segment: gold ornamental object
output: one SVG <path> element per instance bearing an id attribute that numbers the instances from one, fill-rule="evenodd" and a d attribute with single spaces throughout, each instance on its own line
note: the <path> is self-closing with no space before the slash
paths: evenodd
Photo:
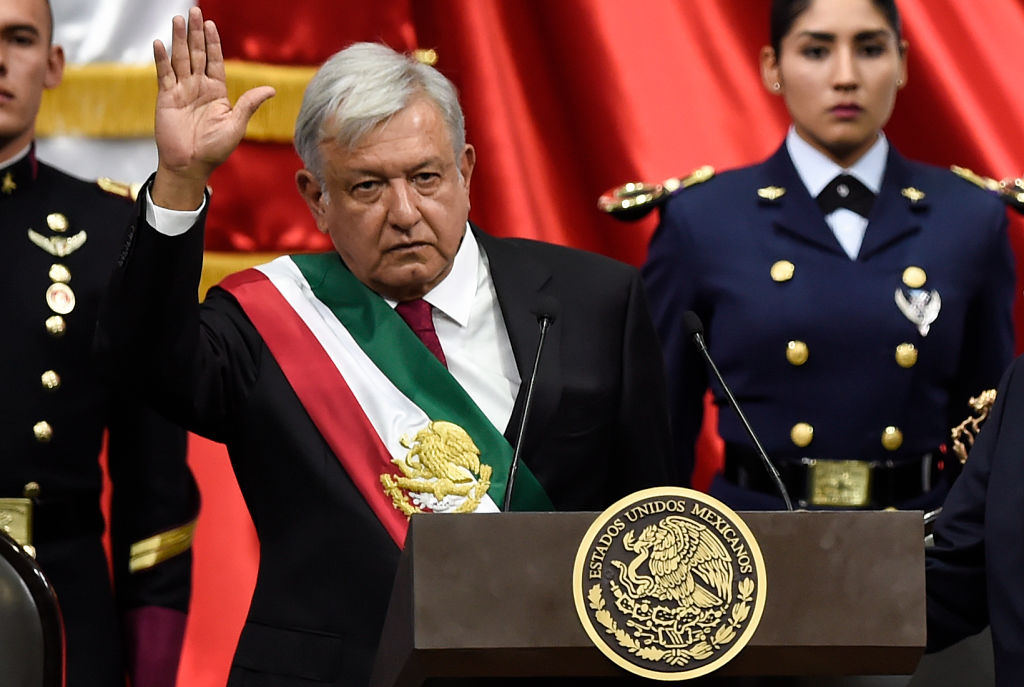
<path id="1" fill-rule="evenodd" d="M 787 343 L 786 356 L 789 363 L 795 366 L 801 366 L 807 362 L 809 355 L 809 350 L 807 344 L 798 340 L 792 340 Z"/>
<path id="2" fill-rule="evenodd" d="M 57 390 L 61 384 L 60 376 L 53 370 L 46 370 L 41 376 L 41 382 L 42 386 L 45 390 L 52 391 Z"/>
<path id="3" fill-rule="evenodd" d="M 64 335 L 67 327 L 64 318 L 59 315 L 54 315 L 46 319 L 45 324 L 48 333 L 54 338 L 58 338 Z"/>
<path id="4" fill-rule="evenodd" d="M 882 431 L 881 442 L 883 447 L 889 451 L 897 451 L 903 444 L 903 432 L 894 426 L 888 426 Z"/>
<path id="5" fill-rule="evenodd" d="M 787 260 L 779 260 L 772 264 L 770 271 L 770 275 L 772 280 L 779 283 L 788 281 L 792 279 L 795 273 L 795 267 L 793 263 Z"/>
<path id="6" fill-rule="evenodd" d="M 835 507 L 860 508 L 868 505 L 870 498 L 871 476 L 871 466 L 867 461 L 847 460 L 809 460 L 808 465 L 808 491 L 810 504 L 821 507 Z"/>
<path id="7" fill-rule="evenodd" d="M 52 282 L 60 283 L 69 283 L 71 279 L 71 274 L 69 269 L 65 265 L 58 263 L 51 264 L 48 275 Z"/>
<path id="8" fill-rule="evenodd" d="M 951 170 L 960 177 L 982 188 L 994 193 L 1012 209 L 1024 215 L 1024 178 L 998 180 L 977 174 L 970 169 L 958 166 L 950 166 Z"/>
<path id="9" fill-rule="evenodd" d="M 659 183 L 631 182 L 607 191 L 599 197 L 597 204 L 600 210 L 624 221 L 629 221 L 642 218 L 678 190 L 687 188 L 707 181 L 715 175 L 715 169 L 710 166 L 702 166 L 683 178 L 673 177 Z"/>
<path id="10" fill-rule="evenodd" d="M 900 367 L 907 369 L 911 368 L 916 364 L 918 357 L 918 351 L 914 345 L 910 343 L 903 343 L 897 346 L 895 353 L 895 360 Z"/>
<path id="11" fill-rule="evenodd" d="M 712 673 L 736 657 L 757 630 L 764 608 L 768 583 L 764 560 L 756 539 L 744 521 L 728 507 L 706 494 L 677 487 L 656 487 L 625 496 L 599 515 L 583 537 L 575 557 L 572 575 L 573 596 L 578 617 L 588 637 L 601 653 L 620 668 L 645 678 L 668 681 L 688 680 Z"/>
<path id="12" fill-rule="evenodd" d="M 757 189 L 757 193 L 758 197 L 769 202 L 773 202 L 784 196 L 786 192 L 785 187 L 770 186 Z"/>
<path id="13" fill-rule="evenodd" d="M 801 421 L 793 426 L 790 433 L 790 437 L 794 445 L 801 448 L 807 447 L 813 440 L 814 429 L 812 425 Z"/>
<path id="14" fill-rule="evenodd" d="M 33 431 L 36 441 L 40 443 L 46 443 L 52 440 L 53 434 L 53 427 L 46 421 L 39 421 L 33 427 Z"/>
<path id="15" fill-rule="evenodd" d="M 75 307 L 76 301 L 74 293 L 68 285 L 63 283 L 53 283 L 48 288 L 45 295 L 47 304 L 52 311 L 60 315 L 66 315 L 72 312 Z"/>
<path id="16" fill-rule="evenodd" d="M 916 204 L 925 198 L 926 194 L 922 191 L 914 187 L 908 187 L 901 190 L 901 195 L 909 200 L 912 204 Z"/>
<path id="17" fill-rule="evenodd" d="M 923 287 L 927 280 L 927 276 L 925 270 L 917 266 L 909 266 L 904 271 L 902 275 L 902 281 L 909 289 L 918 289 Z"/>
<path id="18" fill-rule="evenodd" d="M 988 389 L 969 399 L 969 403 L 973 414 L 951 430 L 952 449 L 962 465 L 968 459 L 968 453 L 983 423 L 988 417 L 997 396 L 997 389 Z"/>
<path id="19" fill-rule="evenodd" d="M 63 233 L 68 229 L 69 225 L 67 218 L 62 213 L 51 213 L 47 215 L 46 220 L 47 225 L 51 230 L 59 233 Z"/>
<path id="20" fill-rule="evenodd" d="M 32 541 L 33 519 L 33 502 L 28 498 L 0 498 L 0 529 L 23 547 L 30 547 Z"/>

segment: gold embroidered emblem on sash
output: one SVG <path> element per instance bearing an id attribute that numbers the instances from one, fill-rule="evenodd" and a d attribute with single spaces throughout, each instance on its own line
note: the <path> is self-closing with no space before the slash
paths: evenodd
<path id="1" fill-rule="evenodd" d="M 417 432 L 414 438 L 403 436 L 400 441 L 401 445 L 409 450 L 405 456 L 391 460 L 401 474 L 381 474 L 380 480 L 386 494 L 390 496 L 395 508 L 407 515 L 417 512 L 438 512 L 463 513 L 475 511 L 490 487 L 491 467 L 480 462 L 480 451 L 466 431 L 456 424 L 445 421 L 433 421 L 425 428 Z"/>

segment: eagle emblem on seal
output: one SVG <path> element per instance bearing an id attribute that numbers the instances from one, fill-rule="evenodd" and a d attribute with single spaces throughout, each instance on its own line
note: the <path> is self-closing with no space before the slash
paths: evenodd
<path id="1" fill-rule="evenodd" d="M 391 497 L 394 507 L 407 516 L 417 512 L 465 513 L 476 510 L 490 486 L 492 467 L 480 462 L 480 452 L 468 433 L 457 424 L 445 421 L 433 421 L 410 438 L 407 434 L 400 439 L 401 446 L 408 449 L 407 455 L 390 461 L 398 470 L 397 474 L 381 474 L 380 480 L 386 494 Z"/>

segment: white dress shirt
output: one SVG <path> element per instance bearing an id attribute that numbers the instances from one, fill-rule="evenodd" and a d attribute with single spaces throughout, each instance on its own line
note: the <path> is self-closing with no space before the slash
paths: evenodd
<path id="1" fill-rule="evenodd" d="M 880 132 L 878 138 L 871 148 L 849 168 L 842 168 L 799 136 L 794 127 L 790 127 L 786 140 L 787 150 L 800 177 L 812 198 L 816 198 L 835 177 L 844 173 L 855 177 L 877 196 L 880 190 L 888 155 L 889 145 L 885 136 Z M 869 220 L 846 208 L 839 208 L 824 218 L 849 258 L 855 260 L 859 252 Z"/>
<path id="2" fill-rule="evenodd" d="M 448 275 L 423 298 L 433 306 L 433 322 L 450 372 L 499 432 L 504 432 L 511 416 L 521 380 L 489 270 L 489 263 L 467 223 L 465 233 Z M 193 225 L 204 205 L 194 211 L 174 211 L 154 205 L 147 189 L 146 221 L 159 232 L 169 236 L 181 235 Z M 385 299 L 392 308 L 397 302 Z"/>

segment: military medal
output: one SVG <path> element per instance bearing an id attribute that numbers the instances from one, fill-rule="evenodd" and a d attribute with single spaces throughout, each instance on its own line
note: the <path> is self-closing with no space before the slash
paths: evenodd
<path id="1" fill-rule="evenodd" d="M 52 311 L 60 315 L 66 315 L 72 312 L 75 306 L 75 295 L 71 288 L 65 283 L 53 283 L 48 288 L 45 295 L 47 304 Z"/>
<path id="2" fill-rule="evenodd" d="M 941 298 L 937 290 L 911 289 L 905 292 L 904 289 L 899 288 L 895 289 L 895 301 L 897 306 L 907 319 L 911 321 L 917 328 L 921 336 L 927 336 L 931 325 L 937 318 L 941 308 Z"/>
<path id="3" fill-rule="evenodd" d="M 69 237 L 47 237 L 40 234 L 29 228 L 28 235 L 31 242 L 54 257 L 63 258 L 75 252 L 84 245 L 87 239 L 87 235 L 85 231 L 81 231 Z"/>

